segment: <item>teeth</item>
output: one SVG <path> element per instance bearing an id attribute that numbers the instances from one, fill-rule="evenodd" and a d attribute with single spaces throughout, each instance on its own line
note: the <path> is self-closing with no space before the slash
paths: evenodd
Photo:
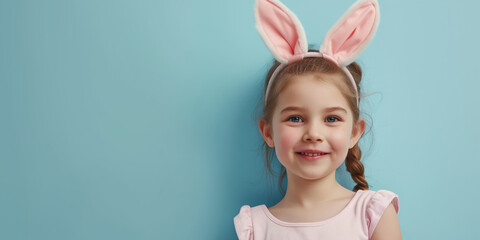
<path id="1" fill-rule="evenodd" d="M 316 156 L 323 155 L 325 154 L 317 153 L 319 154 L 315 153 L 315 154 L 310 153 L 300 152 L 300 154 L 310 156 Z"/>

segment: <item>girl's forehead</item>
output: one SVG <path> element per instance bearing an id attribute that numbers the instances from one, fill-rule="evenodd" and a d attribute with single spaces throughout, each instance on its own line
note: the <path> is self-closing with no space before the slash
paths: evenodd
<path id="1" fill-rule="evenodd" d="M 314 110 L 324 109 L 334 107 L 341 107 L 348 110 L 348 103 L 344 95 L 338 85 L 333 82 L 336 81 L 342 81 L 341 76 L 334 74 L 325 74 L 321 75 L 317 74 L 306 74 L 292 77 L 282 91 L 278 94 L 277 109 L 281 111 L 284 107 L 295 106 L 301 107 L 307 110 L 309 109 Z"/>

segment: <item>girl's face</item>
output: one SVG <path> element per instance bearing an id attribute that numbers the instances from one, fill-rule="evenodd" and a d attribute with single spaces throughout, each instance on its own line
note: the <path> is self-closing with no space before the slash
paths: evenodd
<path id="1" fill-rule="evenodd" d="M 360 119 L 354 127 L 352 112 L 346 100 L 337 87 L 330 81 L 342 81 L 340 74 L 303 74 L 292 78 L 279 95 L 276 108 L 273 115 L 272 125 L 270 129 L 265 131 L 261 126 L 262 134 L 270 147 L 275 147 L 277 158 L 286 169 L 288 174 L 294 174 L 299 177 L 311 180 L 322 178 L 327 176 L 336 170 L 345 160 L 348 150 L 353 147 L 361 136 L 365 126 L 364 120 Z M 315 156 L 306 156 L 305 152 L 315 153 Z"/>

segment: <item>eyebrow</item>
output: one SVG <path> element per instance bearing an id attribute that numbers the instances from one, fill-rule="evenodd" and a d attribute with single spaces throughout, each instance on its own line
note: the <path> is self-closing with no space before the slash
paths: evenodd
<path id="1" fill-rule="evenodd" d="M 280 113 L 281 113 L 288 111 L 304 111 L 305 109 L 305 108 L 294 106 L 289 106 L 283 109 L 282 109 Z M 341 107 L 330 107 L 323 110 L 326 112 L 332 112 L 338 110 L 342 111 L 346 113 L 347 113 L 347 110 Z"/>

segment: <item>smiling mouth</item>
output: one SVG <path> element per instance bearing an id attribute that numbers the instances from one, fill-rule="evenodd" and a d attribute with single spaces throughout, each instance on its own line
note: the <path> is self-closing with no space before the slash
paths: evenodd
<path id="1" fill-rule="evenodd" d="M 311 153 L 301 152 L 297 152 L 297 154 L 308 156 L 312 157 L 317 156 L 327 155 L 329 153 Z"/>

